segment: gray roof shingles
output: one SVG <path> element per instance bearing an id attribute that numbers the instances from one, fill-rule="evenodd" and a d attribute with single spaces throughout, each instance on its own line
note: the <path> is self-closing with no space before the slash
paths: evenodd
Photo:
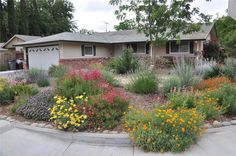
<path id="1" fill-rule="evenodd" d="M 143 33 L 139 33 L 135 30 L 126 30 L 122 31 L 117 31 L 109 32 L 95 33 L 91 35 L 82 34 L 75 32 L 65 32 L 45 37 L 40 38 L 26 42 L 18 44 L 16 45 L 26 45 L 45 44 L 53 42 L 65 41 L 76 42 L 82 42 L 103 43 L 116 43 L 137 42 L 144 42 L 148 40 L 148 38 Z M 207 36 L 210 32 L 214 24 L 205 25 L 205 24 L 201 26 L 201 30 L 198 32 L 194 32 L 191 34 L 180 34 L 180 39 L 183 40 L 201 40 L 206 39 Z"/>
<path id="2" fill-rule="evenodd" d="M 1 47 L 6 43 L 0 43 L 0 51 L 1 51 L 8 50 Z"/>
<path id="3" fill-rule="evenodd" d="M 34 36 L 24 35 L 16 34 L 15 36 L 27 42 L 28 41 L 34 40 L 42 37 L 38 36 Z"/>

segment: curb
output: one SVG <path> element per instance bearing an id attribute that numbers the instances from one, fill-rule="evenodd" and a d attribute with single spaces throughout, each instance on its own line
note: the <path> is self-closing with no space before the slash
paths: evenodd
<path id="1" fill-rule="evenodd" d="M 24 125 L 17 123 L 11 123 L 11 124 L 13 127 L 26 130 L 43 134 L 47 135 L 72 142 L 78 142 L 87 144 L 109 146 L 128 147 L 132 147 L 128 134 L 111 134 L 95 133 L 79 132 L 75 133 L 69 132 L 65 132 L 53 129 L 43 128 L 35 127 Z"/>

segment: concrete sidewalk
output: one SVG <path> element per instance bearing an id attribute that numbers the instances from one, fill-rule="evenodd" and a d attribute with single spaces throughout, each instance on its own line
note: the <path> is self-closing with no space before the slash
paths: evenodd
<path id="1" fill-rule="evenodd" d="M 167 153 L 162 154 L 160 153 L 146 153 L 136 148 L 131 145 L 126 143 L 126 139 L 129 139 L 122 136 L 115 137 L 119 134 L 111 134 L 113 136 L 104 141 L 100 138 L 99 142 L 92 142 L 90 137 L 86 142 L 86 135 L 82 134 L 74 134 L 63 132 L 54 133 L 54 131 L 47 130 L 30 129 L 13 125 L 6 121 L 0 119 L 0 156 L 155 156 L 174 156 L 172 155 L 181 156 L 236 156 L 236 126 L 231 126 L 222 128 L 214 129 L 209 129 L 207 132 L 199 142 L 186 152 L 177 154 Z M 115 142 L 108 145 L 106 141 Z M 121 146 L 123 141 L 124 145 L 125 146 Z M 75 138 L 83 138 L 82 140 Z"/>

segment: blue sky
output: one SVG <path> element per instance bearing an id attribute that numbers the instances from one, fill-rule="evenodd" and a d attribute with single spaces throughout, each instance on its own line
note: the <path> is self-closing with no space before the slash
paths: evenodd
<path id="1" fill-rule="evenodd" d="M 108 25 L 108 30 L 112 32 L 114 25 L 115 25 L 119 23 L 120 22 L 116 20 L 116 16 L 114 15 L 114 11 L 115 11 L 117 7 L 109 5 L 109 0 L 69 0 L 74 4 L 75 10 L 74 15 L 74 19 L 79 29 L 83 29 L 84 28 L 90 30 L 94 30 L 100 32 L 104 32 L 106 29 L 106 25 L 104 22 L 110 23 Z M 199 7 L 201 11 L 207 14 L 213 15 L 215 19 L 217 15 L 221 16 L 225 14 L 226 14 L 226 10 L 228 7 L 228 0 L 211 0 L 211 2 L 207 2 L 204 0 L 195 0 L 195 1 L 192 6 Z"/>

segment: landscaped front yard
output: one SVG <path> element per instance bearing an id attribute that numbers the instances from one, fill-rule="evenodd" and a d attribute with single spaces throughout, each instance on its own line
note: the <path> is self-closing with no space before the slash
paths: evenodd
<path id="1" fill-rule="evenodd" d="M 196 59 L 194 63 L 190 63 L 184 59 L 179 59 L 173 68 L 165 69 L 173 72 L 165 74 L 159 70 L 150 70 L 140 65 L 139 61 L 127 50 L 121 57 L 111 61 L 105 65 L 90 65 L 87 70 L 77 69 L 68 69 L 62 65 L 58 66 L 52 66 L 47 73 L 39 69 L 33 69 L 29 70 L 27 75 L 8 80 L 4 79 L 0 79 L 0 114 L 14 117 L 15 119 L 23 121 L 44 122 L 52 124 L 55 128 L 66 131 L 84 131 L 101 132 L 105 130 L 110 130 L 125 131 L 129 133 L 131 141 L 137 146 L 148 151 L 164 152 L 168 151 L 177 152 L 185 150 L 197 141 L 201 137 L 205 130 L 204 123 L 213 124 L 214 120 L 225 121 L 229 120 L 236 115 L 236 60 L 230 58 L 226 60 L 225 64 L 220 65 L 213 61 L 209 61 Z"/>

